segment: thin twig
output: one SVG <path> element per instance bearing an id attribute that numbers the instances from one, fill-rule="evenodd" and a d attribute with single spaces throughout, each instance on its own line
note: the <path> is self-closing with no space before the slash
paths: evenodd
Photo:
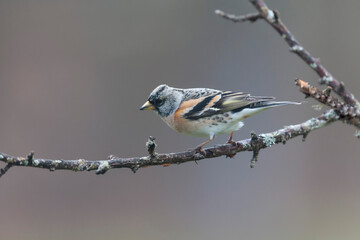
<path id="1" fill-rule="evenodd" d="M 0 177 L 2 177 L 13 165 L 10 163 L 8 163 L 5 167 L 0 169 Z"/>
<path id="2" fill-rule="evenodd" d="M 226 13 L 220 10 L 215 10 L 215 14 L 216 14 L 224 18 L 232 21 L 236 23 L 237 22 L 243 22 L 247 21 L 254 22 L 260 18 L 262 18 L 262 15 L 259 13 L 252 13 L 244 15 L 238 16 L 231 14 Z"/>

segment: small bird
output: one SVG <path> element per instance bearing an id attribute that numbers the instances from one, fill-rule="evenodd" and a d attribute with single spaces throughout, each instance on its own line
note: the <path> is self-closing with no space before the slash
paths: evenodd
<path id="1" fill-rule="evenodd" d="M 209 137 L 209 139 L 196 147 L 195 150 L 201 151 L 202 147 L 214 139 L 216 135 L 227 134 L 231 134 L 227 143 L 234 143 L 232 139 L 234 131 L 238 130 L 244 125 L 242 121 L 246 118 L 270 108 L 284 105 L 293 104 L 297 105 L 302 103 L 286 101 L 274 101 L 275 97 L 253 96 L 247 93 L 230 91 L 223 91 L 205 88 L 192 88 L 186 89 L 174 88 L 164 84 L 155 88 L 151 93 L 147 102 L 141 106 L 140 110 L 155 110 L 163 121 L 170 127 L 180 133 L 192 136 L 201 137 Z"/>

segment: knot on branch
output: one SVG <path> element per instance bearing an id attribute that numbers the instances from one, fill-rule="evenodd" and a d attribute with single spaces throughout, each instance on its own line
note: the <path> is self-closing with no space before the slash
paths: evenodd
<path id="1" fill-rule="evenodd" d="M 151 136 L 149 136 L 148 141 L 146 143 L 146 147 L 151 159 L 152 159 L 156 158 L 157 154 L 155 151 L 155 150 L 157 146 L 157 144 L 155 142 L 155 138 Z"/>
<path id="2" fill-rule="evenodd" d="M 290 51 L 296 53 L 298 53 L 304 51 L 304 48 L 300 45 L 292 45 L 294 46 L 290 47 Z"/>
<path id="3" fill-rule="evenodd" d="M 198 160 L 200 160 L 204 159 L 206 154 L 204 150 L 202 149 L 198 149 L 200 150 L 195 151 L 193 155 L 193 158 L 196 164 L 198 164 L 197 161 Z"/>
<path id="4" fill-rule="evenodd" d="M 258 160 L 258 156 L 261 148 L 262 146 L 262 142 L 256 134 L 255 132 L 251 132 L 251 140 L 250 142 L 251 148 L 253 152 L 253 156 L 250 162 L 250 167 L 253 168 L 254 168 L 255 164 Z"/>
<path id="5" fill-rule="evenodd" d="M 134 165 L 136 166 L 133 166 L 130 168 L 133 173 L 135 174 L 140 167 L 139 165 Z"/>
<path id="6" fill-rule="evenodd" d="M 308 135 L 308 132 L 305 132 L 302 136 L 302 142 L 305 142 Z"/>
<path id="7" fill-rule="evenodd" d="M 96 169 L 96 173 L 97 175 L 101 174 L 104 174 L 111 168 L 109 162 L 104 160 L 105 161 L 101 161 L 99 165 L 97 171 Z"/>
<path id="8" fill-rule="evenodd" d="M 91 164 L 87 164 L 85 159 L 78 159 L 77 162 L 78 163 L 77 167 L 73 168 L 74 171 L 82 171 L 87 170 L 88 172 L 91 166 Z"/>
<path id="9" fill-rule="evenodd" d="M 33 164 L 34 158 L 34 153 L 32 150 L 25 158 L 23 157 L 14 158 L 7 156 L 9 157 L 6 157 L 7 162 L 9 163 L 13 163 L 18 162 L 18 165 L 28 166 Z"/>
<path id="10" fill-rule="evenodd" d="M 285 145 L 287 141 L 287 138 L 285 134 L 280 136 L 280 140 L 283 145 Z"/>
<path id="11" fill-rule="evenodd" d="M 32 150 L 27 156 L 26 160 L 27 160 L 29 165 L 32 165 L 34 158 L 34 153 Z"/>
<path id="12" fill-rule="evenodd" d="M 325 97 L 329 97 L 332 89 L 333 88 L 329 86 L 323 90 L 322 93 L 323 93 Z"/>
<path id="13" fill-rule="evenodd" d="M 322 84 L 324 84 L 329 85 L 331 81 L 332 82 L 334 80 L 332 76 L 326 75 L 324 76 L 323 77 L 319 79 L 319 83 Z"/>
<path id="14" fill-rule="evenodd" d="M 115 155 L 112 154 L 108 156 L 108 159 L 111 160 L 119 159 L 120 158 Z"/>
<path id="15" fill-rule="evenodd" d="M 341 94 L 344 94 L 345 90 L 345 85 L 343 81 L 341 81 L 339 87 L 338 91 L 340 95 Z"/>

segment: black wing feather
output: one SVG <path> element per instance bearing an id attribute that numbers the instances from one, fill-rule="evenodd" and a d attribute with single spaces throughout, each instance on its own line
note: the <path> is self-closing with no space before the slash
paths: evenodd
<path id="1" fill-rule="evenodd" d="M 210 117 L 217 114 L 222 114 L 226 112 L 231 112 L 235 113 L 240 111 L 246 108 L 256 108 L 267 107 L 266 103 L 269 103 L 269 100 L 273 100 L 275 98 L 273 97 L 251 96 L 247 93 L 226 91 L 227 92 L 220 92 L 221 98 L 211 106 L 206 109 L 205 108 L 208 104 L 217 94 L 212 95 L 207 97 L 201 102 L 194 106 L 195 107 L 183 116 L 190 120 L 197 120 L 203 118 Z"/>

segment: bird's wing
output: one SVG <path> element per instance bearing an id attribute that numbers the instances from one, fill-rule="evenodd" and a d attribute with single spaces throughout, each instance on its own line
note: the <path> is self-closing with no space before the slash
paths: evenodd
<path id="1" fill-rule="evenodd" d="M 262 103 L 274 99 L 274 97 L 267 97 L 251 96 L 247 93 L 239 92 L 226 91 L 224 92 L 217 92 L 213 94 L 206 95 L 196 99 L 190 99 L 183 102 L 182 105 L 189 107 L 187 112 L 183 111 L 183 117 L 190 120 L 196 120 L 207 117 L 210 117 L 214 115 L 219 114 L 225 113 L 230 111 L 234 112 L 238 112 L 245 108 L 250 107 L 248 108 L 262 107 Z M 193 100 L 191 109 L 188 104 L 191 101 Z"/>

